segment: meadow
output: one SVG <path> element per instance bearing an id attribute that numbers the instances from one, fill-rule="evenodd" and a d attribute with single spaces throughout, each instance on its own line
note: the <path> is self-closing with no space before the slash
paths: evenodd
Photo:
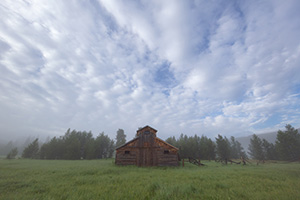
<path id="1" fill-rule="evenodd" d="M 0 159 L 0 199 L 6 200 L 13 199 L 44 199 L 48 200 L 83 199 L 124 199 L 207 199 L 300 199 L 300 163 L 268 163 L 260 165 L 253 164 L 244 166 L 232 164 L 224 165 L 215 162 L 204 161 L 206 166 L 198 167 L 189 163 L 185 163 L 185 167 L 147 167 L 125 166 L 116 166 L 113 159 L 101 160 L 80 160 L 76 161 L 54 160 L 32 160 L 22 159 L 10 160 Z"/>

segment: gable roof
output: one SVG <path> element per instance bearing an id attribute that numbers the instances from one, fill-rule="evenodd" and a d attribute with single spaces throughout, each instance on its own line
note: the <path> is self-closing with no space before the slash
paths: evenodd
<path id="1" fill-rule="evenodd" d="M 175 149 L 178 150 L 180 150 L 178 148 L 172 145 L 161 139 L 157 137 L 154 139 L 156 139 L 168 146 L 170 146 L 170 147 Z M 118 147 L 115 149 L 117 150 L 125 146 L 126 146 L 132 142 L 139 139 L 139 137 L 137 137 L 133 139 Z"/>
<path id="2" fill-rule="evenodd" d="M 116 150 L 121 148 L 136 140 L 140 138 L 136 137 L 135 138 L 129 141 L 124 144 L 121 145 L 114 150 Z"/>
<path id="3" fill-rule="evenodd" d="M 143 130 L 146 129 L 150 129 L 154 131 L 155 133 L 155 139 L 156 139 L 168 146 L 177 150 L 180 150 L 176 147 L 175 147 L 172 145 L 157 137 L 156 138 L 156 134 L 157 130 L 153 128 L 148 125 L 146 125 L 146 126 L 137 130 L 137 136 L 133 139 L 118 147 L 115 149 L 117 150 L 125 146 L 126 146 L 134 141 L 139 139 L 140 137 L 138 133 L 139 133 Z"/>
<path id="4" fill-rule="evenodd" d="M 137 132 L 139 132 L 143 130 L 148 128 L 152 130 L 153 130 L 156 134 L 157 130 L 148 125 L 146 125 L 146 126 L 137 130 Z"/>
<path id="5" fill-rule="evenodd" d="M 161 139 L 157 137 L 155 138 L 160 141 L 168 146 L 169 146 L 176 149 L 176 150 L 180 150 L 178 148 L 172 145 Z"/>

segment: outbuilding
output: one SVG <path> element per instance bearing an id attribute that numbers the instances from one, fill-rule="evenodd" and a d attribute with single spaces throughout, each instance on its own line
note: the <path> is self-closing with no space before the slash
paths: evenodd
<path id="1" fill-rule="evenodd" d="M 178 166 L 179 157 L 178 152 L 178 148 L 174 147 L 156 136 L 157 130 L 149 126 L 144 127 L 137 130 L 136 137 L 123 145 L 117 148 L 116 149 L 116 153 L 115 164 L 120 165 L 126 165 L 149 166 Z"/>

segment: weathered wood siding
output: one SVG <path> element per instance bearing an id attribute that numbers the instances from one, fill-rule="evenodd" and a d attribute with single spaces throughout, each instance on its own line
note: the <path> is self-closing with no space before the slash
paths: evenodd
<path id="1" fill-rule="evenodd" d="M 136 165 L 138 153 L 138 149 L 132 148 L 128 148 L 124 147 L 126 148 L 122 148 L 122 150 L 119 150 L 116 155 L 116 162 L 114 162 L 118 165 Z M 130 153 L 126 153 L 127 150 Z"/>
<path id="2" fill-rule="evenodd" d="M 136 165 L 138 156 L 139 154 L 138 150 L 136 147 L 137 140 L 135 139 L 128 143 L 124 146 L 116 150 L 116 156 L 115 163 L 118 165 Z"/>
<path id="3" fill-rule="evenodd" d="M 136 138 L 130 141 L 124 145 L 116 149 L 116 158 L 115 163 L 118 165 L 126 165 L 149 166 L 178 166 L 178 149 L 170 145 L 164 141 L 156 137 L 156 130 L 152 128 L 147 126 L 142 129 L 138 130 Z"/>
<path id="4" fill-rule="evenodd" d="M 156 152 L 158 159 L 157 165 L 160 166 L 178 166 L 178 150 L 167 145 L 163 142 L 158 139 L 156 139 L 156 143 L 158 144 L 159 148 L 157 148 Z"/>

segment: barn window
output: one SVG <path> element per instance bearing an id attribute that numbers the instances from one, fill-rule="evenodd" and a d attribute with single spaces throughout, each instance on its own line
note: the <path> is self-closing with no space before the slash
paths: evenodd
<path id="1" fill-rule="evenodd" d="M 169 150 L 164 150 L 164 154 L 169 154 Z"/>
<path id="2" fill-rule="evenodd" d="M 125 151 L 125 154 L 130 154 L 130 151 Z"/>
<path id="3" fill-rule="evenodd" d="M 144 131 L 144 134 L 150 134 L 150 131 Z"/>

